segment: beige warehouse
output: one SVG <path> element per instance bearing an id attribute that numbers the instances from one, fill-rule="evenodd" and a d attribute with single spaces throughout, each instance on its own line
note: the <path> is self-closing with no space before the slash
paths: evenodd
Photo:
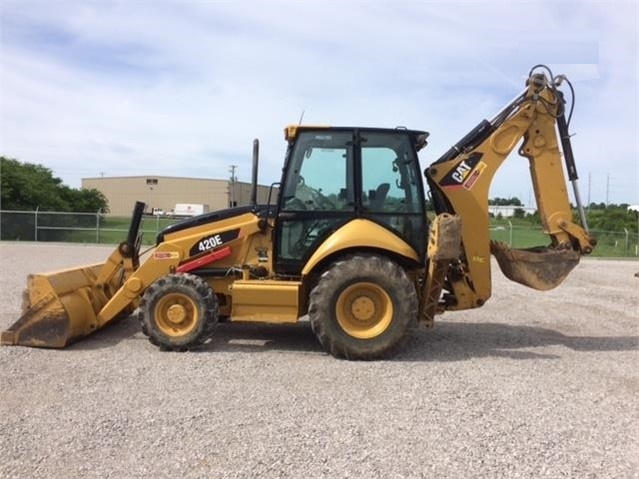
<path id="1" fill-rule="evenodd" d="M 82 178 L 81 185 L 83 189 L 95 189 L 101 192 L 107 198 L 109 207 L 109 214 L 115 216 L 130 216 L 136 201 L 142 201 L 146 203 L 148 213 L 155 209 L 160 209 L 166 212 L 170 212 L 174 209 L 176 204 L 184 203 L 208 205 L 209 212 L 226 208 L 234 204 L 238 206 L 250 204 L 251 183 L 214 179 L 156 176 L 127 176 L 123 177 L 106 177 Z M 258 203 L 267 203 L 269 192 L 269 186 L 258 185 L 257 198 Z"/>

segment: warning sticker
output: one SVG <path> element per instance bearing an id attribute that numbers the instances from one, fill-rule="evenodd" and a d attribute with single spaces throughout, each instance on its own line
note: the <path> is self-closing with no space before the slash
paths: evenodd
<path id="1" fill-rule="evenodd" d="M 162 260 L 179 259 L 179 255 L 180 256 L 178 252 L 155 252 L 153 255 L 154 259 L 158 260 Z"/>
<path id="2" fill-rule="evenodd" d="M 464 188 L 468 190 L 472 189 L 478 179 L 486 168 L 488 166 L 484 162 L 480 161 L 472 172 L 466 180 L 464 184 Z"/>

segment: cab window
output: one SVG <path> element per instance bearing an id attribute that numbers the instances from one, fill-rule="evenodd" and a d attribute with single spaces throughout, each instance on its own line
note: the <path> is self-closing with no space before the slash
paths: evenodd
<path id="1" fill-rule="evenodd" d="M 354 211 L 355 205 L 353 190 L 352 157 L 352 133 L 335 133 L 310 132 L 301 133 L 291 157 L 291 163 L 284 187 L 283 211 Z"/>
<path id="2" fill-rule="evenodd" d="M 403 238 L 421 254 L 425 243 L 423 235 L 425 221 L 422 190 L 419 174 L 420 170 L 416 156 L 408 136 L 395 133 L 374 132 L 363 135 L 361 144 L 362 206 L 363 214 L 390 228 Z"/>
<path id="3" fill-rule="evenodd" d="M 417 171 L 414 155 L 408 137 L 404 135 L 374 133 L 366 135 L 362 145 L 361 153 L 362 171 L 362 185 L 363 189 L 362 202 L 365 211 L 377 213 L 421 213 L 421 202 L 420 185 L 415 176 Z"/>

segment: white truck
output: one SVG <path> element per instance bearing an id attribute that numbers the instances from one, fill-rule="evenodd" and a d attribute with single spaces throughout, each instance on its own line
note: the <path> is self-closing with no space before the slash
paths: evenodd
<path id="1" fill-rule="evenodd" d="M 209 212 L 209 204 L 196 204 L 188 203 L 190 204 L 181 203 L 177 203 L 173 211 L 173 216 L 195 216 L 203 214 Z"/>

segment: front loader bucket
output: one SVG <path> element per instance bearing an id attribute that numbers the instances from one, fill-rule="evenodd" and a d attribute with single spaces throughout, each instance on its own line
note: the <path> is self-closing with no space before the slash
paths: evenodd
<path id="1" fill-rule="evenodd" d="M 538 290 L 544 291 L 552 289 L 559 285 L 579 262 L 580 253 L 572 250 L 555 250 L 544 247 L 540 247 L 525 249 L 514 249 L 504 243 L 492 241 L 491 246 L 491 252 L 495 257 L 504 275 L 511 280 Z"/>
<path id="2" fill-rule="evenodd" d="M 18 345 L 49 348 L 62 348 L 94 331 L 98 327 L 97 314 L 108 300 L 102 288 L 96 288 L 96 279 L 103 265 L 97 264 L 50 273 L 29 275 L 27 279 L 28 287 L 24 294 L 23 315 L 7 330 L 1 333 L 0 343 L 4 345 Z"/>
<path id="3" fill-rule="evenodd" d="M 104 263 L 84 266 L 50 273 L 29 275 L 27 279 L 27 289 L 24 294 L 23 314 L 11 327 L 0 334 L 0 344 L 50 348 L 61 348 L 88 335 L 126 312 L 131 312 L 129 305 L 123 305 L 107 314 L 102 310 L 130 274 L 138 267 L 140 239 L 138 235 L 145 207 L 144 202 L 136 202 L 126 241 L 122 242 Z"/>

